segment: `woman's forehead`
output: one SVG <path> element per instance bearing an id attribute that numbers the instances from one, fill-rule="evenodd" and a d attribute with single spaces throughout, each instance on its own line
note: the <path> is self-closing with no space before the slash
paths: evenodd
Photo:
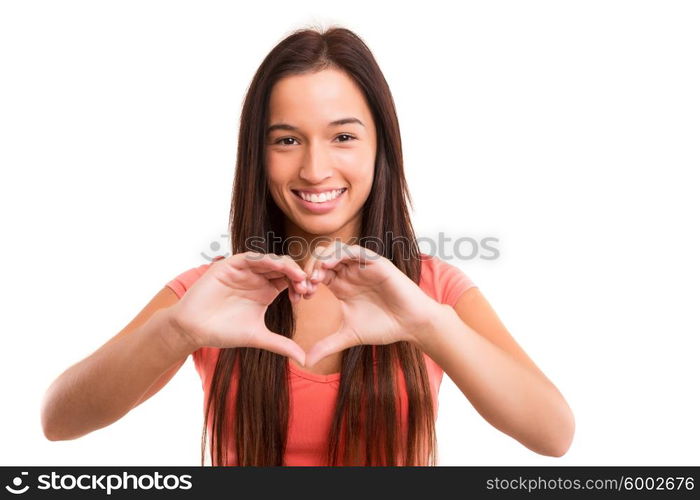
<path id="1" fill-rule="evenodd" d="M 370 118 L 371 114 L 363 93 L 357 84 L 343 72 L 335 69 L 325 69 L 318 72 L 287 76 L 280 80 L 274 85 L 270 98 L 269 118 L 271 123 L 279 121 L 295 126 L 302 126 L 306 123 L 317 125 L 319 121 L 324 126 L 342 117 L 356 117 L 366 125 Z"/>

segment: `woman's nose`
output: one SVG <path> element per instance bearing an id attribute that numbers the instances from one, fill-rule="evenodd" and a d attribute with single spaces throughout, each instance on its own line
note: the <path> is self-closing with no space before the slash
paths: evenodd
<path id="1" fill-rule="evenodd" d="M 311 184 L 315 184 L 332 175 L 332 168 L 329 159 L 323 149 L 322 145 L 310 145 L 304 157 L 299 173 L 299 177 Z"/>

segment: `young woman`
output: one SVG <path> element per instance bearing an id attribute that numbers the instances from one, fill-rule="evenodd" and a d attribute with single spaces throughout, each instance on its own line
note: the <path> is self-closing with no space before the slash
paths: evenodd
<path id="1" fill-rule="evenodd" d="M 574 416 L 562 395 L 512 338 L 477 287 L 459 268 L 419 251 L 408 213 L 410 198 L 404 177 L 399 126 L 390 90 L 368 47 L 351 31 L 337 27 L 324 31 L 298 30 L 279 43 L 262 62 L 248 90 L 242 112 L 230 218 L 231 256 L 180 273 L 165 286 L 125 329 L 94 353 L 62 374 L 47 391 L 42 411 L 43 430 L 49 439 L 73 439 L 114 422 L 161 389 L 191 354 L 205 392 L 202 464 L 208 447 L 212 465 L 432 465 L 436 463 L 435 425 L 438 389 L 446 372 L 482 416 L 494 426 L 539 454 L 561 457 L 569 447 L 574 433 Z"/>

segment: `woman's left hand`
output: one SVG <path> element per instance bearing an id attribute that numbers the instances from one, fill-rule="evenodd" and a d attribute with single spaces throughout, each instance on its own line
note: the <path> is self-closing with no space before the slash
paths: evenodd
<path id="1" fill-rule="evenodd" d="M 388 259 L 360 245 L 348 245 L 340 242 L 324 247 L 317 247 L 305 267 L 310 285 L 309 293 L 305 297 L 313 295 L 319 283 L 324 283 L 340 302 L 342 314 L 342 323 L 340 329 L 314 344 L 306 354 L 305 366 L 311 366 L 327 356 L 357 345 L 385 345 L 400 341 L 416 342 L 422 330 L 428 325 L 439 304 L 428 295 Z"/>

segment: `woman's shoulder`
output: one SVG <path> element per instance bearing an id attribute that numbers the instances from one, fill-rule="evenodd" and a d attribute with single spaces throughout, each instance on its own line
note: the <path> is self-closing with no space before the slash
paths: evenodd
<path id="1" fill-rule="evenodd" d="M 421 288 L 439 302 L 453 306 L 464 292 L 470 288 L 477 286 L 471 278 L 459 267 L 448 262 L 437 256 L 421 253 L 421 271 L 420 284 Z"/>

